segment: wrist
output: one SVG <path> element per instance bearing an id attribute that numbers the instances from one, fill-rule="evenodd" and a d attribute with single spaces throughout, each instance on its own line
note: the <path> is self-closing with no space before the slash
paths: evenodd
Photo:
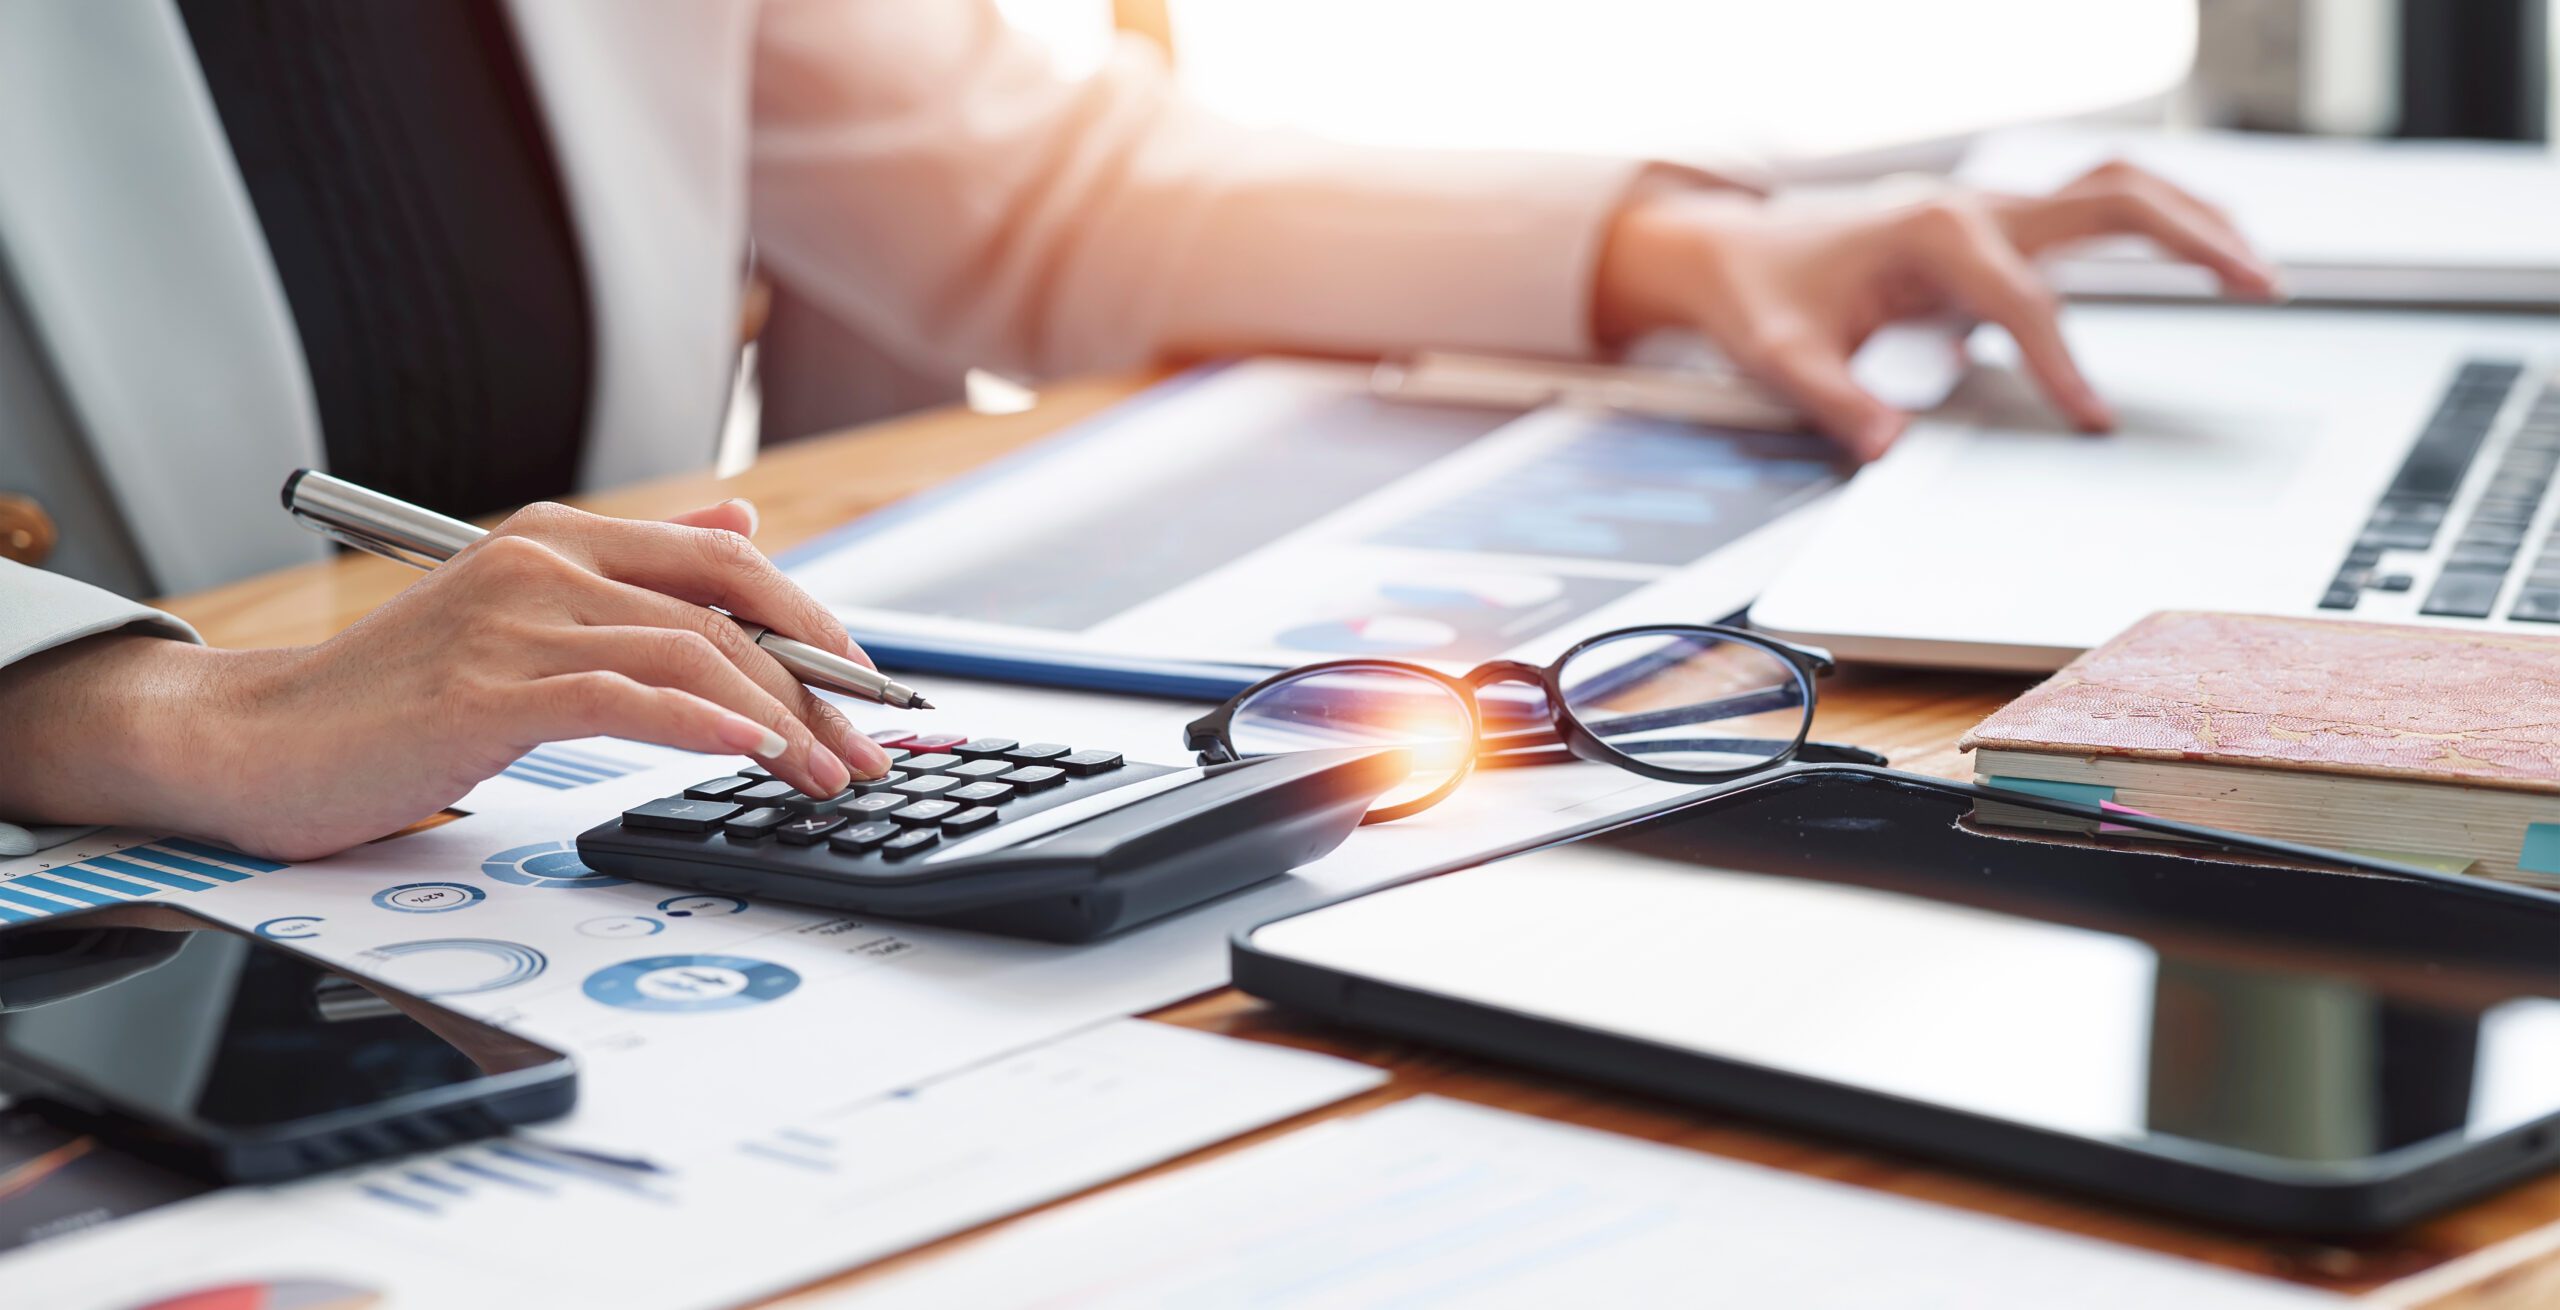
<path id="1" fill-rule="evenodd" d="M 221 837 L 238 811 L 232 791 L 256 747 L 253 716 L 241 713 L 251 675 L 284 653 L 221 651 L 154 636 L 117 632 L 74 642 L 0 669 L 0 721 L 17 760 L 0 787 L 0 813 L 37 823 L 136 825 Z"/>
<path id="2" fill-rule="evenodd" d="M 1689 322 L 1686 298 L 1696 291 L 1710 229 L 1697 219 L 1700 206 L 1753 202 L 1750 198 L 1717 194 L 1673 179 L 1639 183 L 1611 216 L 1602 240 L 1593 293 L 1592 324 L 1594 339 L 1605 348 L 1618 348 L 1648 332 Z"/>

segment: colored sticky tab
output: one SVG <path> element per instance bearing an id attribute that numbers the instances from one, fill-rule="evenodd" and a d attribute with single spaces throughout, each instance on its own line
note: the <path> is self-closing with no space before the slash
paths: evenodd
<path id="1" fill-rule="evenodd" d="M 2418 853 L 2366 848 L 2341 848 L 2346 853 L 2373 859 L 2399 863 L 2446 873 L 2467 874 L 2475 861 L 2463 857 L 2430 855 Z"/>
<path id="2" fill-rule="evenodd" d="M 2104 805 L 2113 801 L 2116 789 L 2110 786 L 1997 776 L 1987 776 L 1981 779 L 1983 786 L 2094 806 Z"/>
<path id="3" fill-rule="evenodd" d="M 2560 823 L 2538 823 L 2527 825 L 2518 864 L 2519 870 L 2543 874 L 2560 875 Z"/>

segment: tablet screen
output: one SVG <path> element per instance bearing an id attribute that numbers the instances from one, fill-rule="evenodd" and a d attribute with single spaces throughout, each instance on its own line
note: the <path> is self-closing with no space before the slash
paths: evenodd
<path id="1" fill-rule="evenodd" d="M 1837 773 L 1767 784 L 1622 831 L 1406 885 L 1265 926 L 1252 937 L 1259 950 L 1367 978 L 2035 1128 L 2182 1152 L 2201 1144 L 2309 1165 L 2339 1165 L 2423 1142 L 2487 1136 L 2560 1111 L 2560 913 L 2383 877 L 1974 826 L 1967 797 Z"/>

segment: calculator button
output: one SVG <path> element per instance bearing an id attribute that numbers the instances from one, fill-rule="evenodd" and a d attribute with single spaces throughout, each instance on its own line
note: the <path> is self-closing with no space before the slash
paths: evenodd
<path id="1" fill-rule="evenodd" d="M 924 775 L 907 779 L 889 790 L 894 793 L 914 797 L 932 796 L 961 785 L 960 780 L 940 775 Z"/>
<path id="2" fill-rule="evenodd" d="M 909 749 L 921 752 L 934 752 L 947 751 L 972 739 L 965 735 L 948 733 L 922 735 L 904 743 Z"/>
<path id="3" fill-rule="evenodd" d="M 897 823 L 910 826 L 928 826 L 938 823 L 946 816 L 960 810 L 961 806 L 953 802 L 942 800 L 921 800 L 891 813 L 890 818 Z"/>
<path id="4" fill-rule="evenodd" d="M 993 825 L 998 819 L 997 810 L 982 805 L 961 810 L 942 819 L 940 825 L 944 832 L 954 835 L 975 831 Z"/>
<path id="5" fill-rule="evenodd" d="M 839 812 L 857 821 L 877 818 L 911 803 L 911 798 L 891 792 L 881 792 L 855 797 L 839 806 Z"/>
<path id="6" fill-rule="evenodd" d="M 902 767 L 911 772 L 920 773 L 931 773 L 945 770 L 961 762 L 961 757 L 948 753 L 937 752 L 915 755 L 902 762 Z"/>
<path id="7" fill-rule="evenodd" d="M 783 823 L 776 834 L 783 843 L 791 845 L 811 845 L 848 822 L 844 815 L 830 813 L 798 815 Z"/>
<path id="8" fill-rule="evenodd" d="M 945 794 L 946 799 L 963 804 L 980 805 L 1000 803 L 1014 795 L 1015 788 L 1005 783 L 992 781 L 977 781 L 955 788 Z"/>
<path id="9" fill-rule="evenodd" d="M 996 780 L 1025 792 L 1042 790 L 1063 783 L 1065 771 L 1057 767 L 1042 765 L 1033 765 L 1015 769 L 999 776 Z"/>
<path id="10" fill-rule="evenodd" d="M 982 779 L 1008 772 L 1013 766 L 1002 759 L 970 759 L 943 771 L 948 776 L 966 779 Z"/>
<path id="11" fill-rule="evenodd" d="M 838 830 L 828 836 L 828 844 L 834 850 L 845 853 L 859 853 L 868 850 L 906 830 L 897 824 L 886 820 L 875 820 L 852 825 Z"/>
<path id="12" fill-rule="evenodd" d="M 735 770 L 740 775 L 759 782 L 770 780 L 774 777 L 770 771 L 762 766 L 750 764 Z"/>
<path id="13" fill-rule="evenodd" d="M 883 748 L 887 763 L 895 765 L 911 757 L 913 752 L 907 749 L 898 747 Z"/>
<path id="14" fill-rule="evenodd" d="M 716 800 L 725 798 L 753 784 L 753 779 L 733 775 L 704 781 L 686 789 L 683 796 L 691 799 Z"/>
<path id="15" fill-rule="evenodd" d="M 842 803 L 860 794 L 849 786 L 846 790 L 833 796 L 819 798 L 796 792 L 782 799 L 781 805 L 797 815 L 834 813 Z"/>
<path id="16" fill-rule="evenodd" d="M 774 807 L 764 807 L 746 811 L 730 818 L 722 824 L 722 830 L 732 841 L 751 841 L 770 836 L 781 824 L 794 817 L 790 812 Z"/>
<path id="17" fill-rule="evenodd" d="M 1069 773 L 1081 777 L 1108 771 L 1120 767 L 1124 758 L 1119 752 L 1099 750 L 1085 750 L 1058 757 L 1054 763 Z"/>
<path id="18" fill-rule="evenodd" d="M 1026 743 L 1003 752 L 1004 758 L 1020 764 L 1039 764 L 1069 754 L 1073 748 L 1059 743 L 1034 742 Z"/>
<path id="19" fill-rule="evenodd" d="M 885 747 L 904 746 L 915 738 L 916 734 L 906 730 L 887 729 L 864 734 L 876 743 Z"/>
<path id="20" fill-rule="evenodd" d="M 950 748 L 953 753 L 972 759 L 998 756 L 1020 744 L 1015 739 L 996 737 L 980 737 L 956 744 Z"/>
<path id="21" fill-rule="evenodd" d="M 851 784 L 851 789 L 859 793 L 866 794 L 884 792 L 909 779 L 911 775 L 903 771 L 893 770 L 876 779 L 857 779 Z"/>
<path id="22" fill-rule="evenodd" d="M 787 783 L 776 780 L 761 781 L 734 793 L 726 799 L 745 805 L 762 805 L 780 802 L 788 798 L 800 795 L 796 788 Z"/>
<path id="23" fill-rule="evenodd" d="M 723 821 L 740 812 L 741 806 L 725 802 L 675 797 L 669 797 L 651 801 L 623 812 L 623 823 L 630 827 L 694 833 L 707 832 Z"/>
<path id="24" fill-rule="evenodd" d="M 884 857 L 891 859 L 900 859 L 920 852 L 936 844 L 939 839 L 939 833 L 931 827 L 911 828 L 884 842 L 879 848 Z"/>

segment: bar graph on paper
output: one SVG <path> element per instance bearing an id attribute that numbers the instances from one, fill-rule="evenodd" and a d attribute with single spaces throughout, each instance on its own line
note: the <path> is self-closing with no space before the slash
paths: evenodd
<path id="1" fill-rule="evenodd" d="M 169 838 L 122 846 L 47 865 L 0 873 L 0 924 L 19 923 L 83 909 L 177 894 L 198 893 L 285 869 L 290 866 L 185 838 Z"/>

